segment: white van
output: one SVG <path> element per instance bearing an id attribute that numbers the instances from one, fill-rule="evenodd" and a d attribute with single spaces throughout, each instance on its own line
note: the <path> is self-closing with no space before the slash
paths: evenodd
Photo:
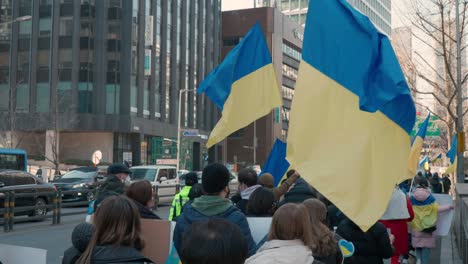
<path id="1" fill-rule="evenodd" d="M 163 188 L 158 188 L 158 195 L 163 196 L 170 195 L 170 197 L 161 197 L 158 202 L 163 202 L 172 201 L 173 197 L 176 193 L 176 186 L 179 182 L 179 176 L 178 178 L 176 167 L 172 166 L 156 165 L 149 165 L 147 166 L 135 166 L 130 168 L 131 174 L 130 176 L 132 181 L 145 180 L 150 181 L 153 187 L 158 186 Z"/>

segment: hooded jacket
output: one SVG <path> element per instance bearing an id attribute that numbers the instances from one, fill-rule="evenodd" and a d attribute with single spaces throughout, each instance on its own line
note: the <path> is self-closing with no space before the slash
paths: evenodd
<path id="1" fill-rule="evenodd" d="M 254 191 L 261 187 L 261 185 L 255 185 L 250 187 L 240 192 L 240 199 L 235 199 L 230 201 L 236 201 L 235 203 L 238 208 L 246 215 L 247 215 L 247 205 L 251 195 L 252 195 Z"/>
<path id="2" fill-rule="evenodd" d="M 249 251 L 249 256 L 253 255 L 256 251 L 257 247 L 252 237 L 250 229 L 245 215 L 235 206 L 234 206 L 230 200 L 216 196 L 202 196 L 197 198 L 191 203 L 186 204 L 182 213 L 178 218 L 176 226 L 174 230 L 173 241 L 176 249 L 179 251 L 182 243 L 183 235 L 193 222 L 206 220 L 212 218 L 221 218 L 239 226 L 248 243 Z"/>
<path id="3" fill-rule="evenodd" d="M 129 247 L 121 247 L 103 246 L 99 246 L 94 249 L 93 254 L 91 258 L 91 264 L 104 264 L 131 263 L 138 264 L 153 263 L 153 262 L 140 253 L 137 249 Z"/>
<path id="4" fill-rule="evenodd" d="M 311 249 L 303 244 L 303 242 L 299 240 L 272 240 L 265 243 L 258 251 L 255 255 L 246 260 L 245 264 L 286 264 L 293 263 L 310 264 L 315 263 L 312 254 Z"/>
<path id="5" fill-rule="evenodd" d="M 184 206 L 189 200 L 189 195 L 190 191 L 192 188 L 192 186 L 184 186 L 180 192 L 174 196 L 171 209 L 170 208 L 169 220 L 174 222 L 181 213 Z"/>
<path id="6" fill-rule="evenodd" d="M 445 211 L 450 210 L 450 206 L 439 206 L 432 195 L 430 190 L 421 187 L 417 187 L 414 191 L 411 198 L 412 203 L 415 216 L 411 223 L 412 233 L 412 243 L 413 247 L 418 248 L 434 248 L 436 244 L 435 243 L 436 241 L 434 232 L 423 232 L 423 230 L 436 226 L 438 214 Z"/>

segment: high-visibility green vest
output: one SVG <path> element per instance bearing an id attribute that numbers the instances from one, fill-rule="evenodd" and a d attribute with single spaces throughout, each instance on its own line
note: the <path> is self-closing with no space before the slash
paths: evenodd
<path id="1" fill-rule="evenodd" d="M 193 186 L 185 186 L 179 193 L 175 195 L 170 211 L 169 218 L 170 221 L 175 221 L 175 220 L 181 213 L 183 207 L 189 200 L 189 193 L 192 187 Z"/>

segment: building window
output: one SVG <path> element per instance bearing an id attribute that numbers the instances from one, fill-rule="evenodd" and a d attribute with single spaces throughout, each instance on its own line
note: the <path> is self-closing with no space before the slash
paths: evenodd
<path id="1" fill-rule="evenodd" d="M 119 113 L 120 91 L 120 85 L 109 84 L 107 85 L 106 86 L 106 114 L 117 114 Z"/>
<path id="2" fill-rule="evenodd" d="M 93 103 L 93 83 L 79 83 L 78 92 L 78 112 L 81 113 L 92 113 Z"/>
<path id="3" fill-rule="evenodd" d="M 29 84 L 18 84 L 16 87 L 16 112 L 29 112 L 29 98 L 30 100 L 29 91 Z"/>
<path id="4" fill-rule="evenodd" d="M 50 87 L 48 83 L 38 83 L 37 86 L 36 107 L 36 112 L 41 113 L 45 113 L 49 112 L 50 108 Z"/>

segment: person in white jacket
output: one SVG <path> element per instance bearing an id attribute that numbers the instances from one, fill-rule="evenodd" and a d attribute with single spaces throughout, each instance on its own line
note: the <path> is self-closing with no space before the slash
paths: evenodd
<path id="1" fill-rule="evenodd" d="M 246 260 L 245 264 L 276 264 L 297 263 L 312 264 L 314 260 L 310 246 L 312 242 L 311 221 L 307 210 L 305 206 L 301 204 L 290 203 L 282 206 L 276 212 L 273 217 L 267 241 L 257 252 L 255 255 Z"/>

